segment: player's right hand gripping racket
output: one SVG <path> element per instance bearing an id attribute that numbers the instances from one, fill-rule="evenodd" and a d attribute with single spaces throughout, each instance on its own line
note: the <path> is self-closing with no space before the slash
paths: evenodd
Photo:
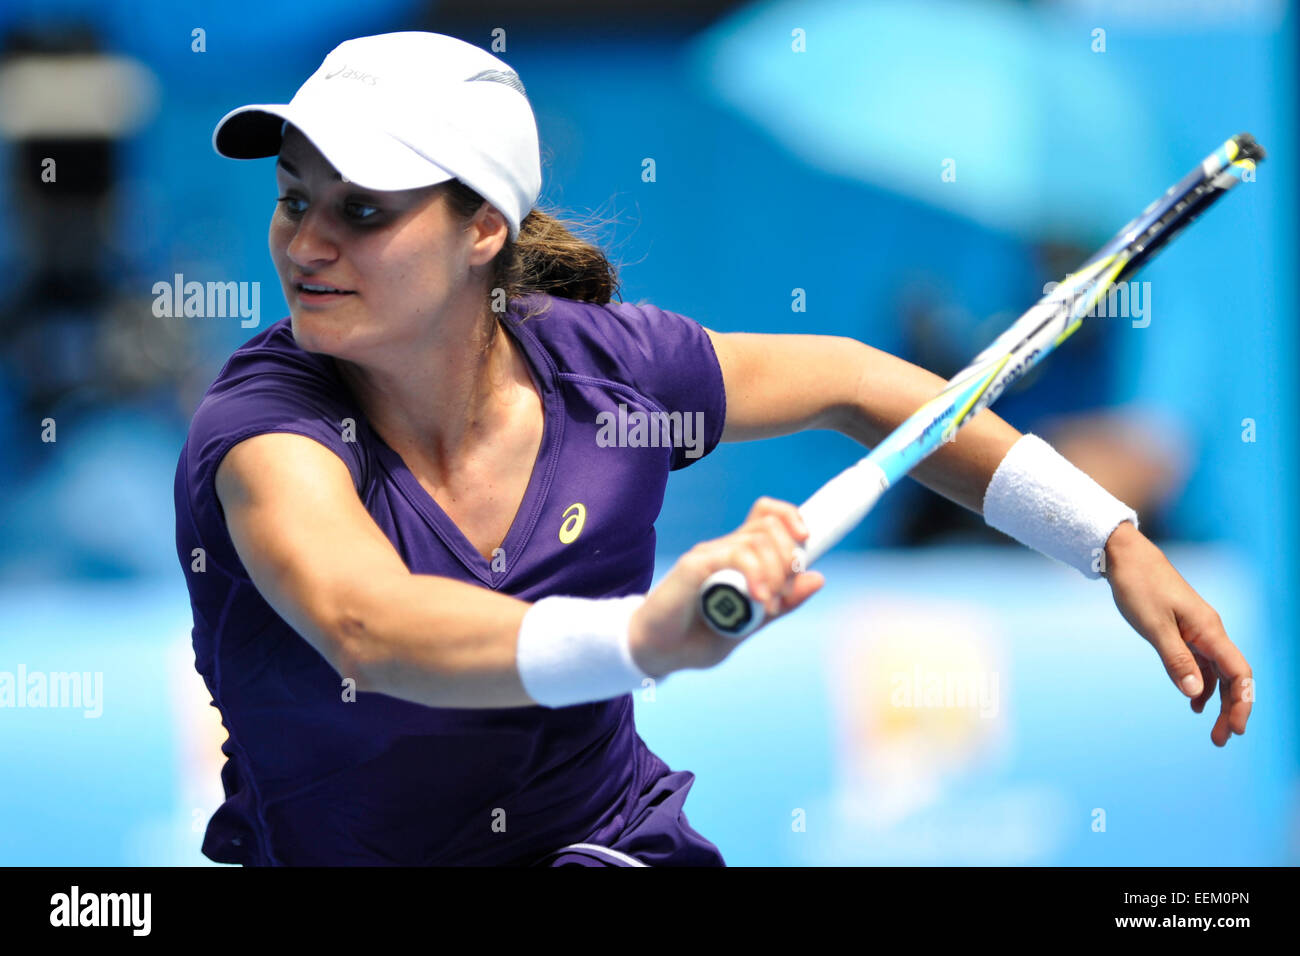
<path id="1" fill-rule="evenodd" d="M 896 428 L 866 456 L 825 484 L 799 508 L 810 535 L 795 559 L 804 568 L 809 567 L 859 523 L 887 489 L 943 444 L 967 421 L 1073 333 L 1111 287 L 1128 278 L 1239 181 L 1254 179 L 1255 166 L 1266 154 L 1249 133 L 1243 133 L 1228 140 L 1126 226 L 1079 269 L 1024 314 L 948 383 L 943 391 Z M 746 580 L 740 571 L 726 568 L 711 575 L 700 588 L 701 611 L 712 628 L 726 637 L 741 638 L 759 627 L 765 619 L 764 607 L 749 596 Z"/>

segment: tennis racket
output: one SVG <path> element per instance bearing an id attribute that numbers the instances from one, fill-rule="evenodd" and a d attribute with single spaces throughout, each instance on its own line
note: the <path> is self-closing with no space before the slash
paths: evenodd
<path id="1" fill-rule="evenodd" d="M 794 557 L 799 570 L 808 568 L 860 522 L 884 492 L 948 440 L 969 419 L 998 398 L 1002 392 L 1070 336 L 1114 285 L 1127 279 L 1243 178 L 1253 180 L 1255 167 L 1266 155 L 1250 134 L 1243 133 L 1228 140 L 1126 225 L 1114 238 L 1023 315 L 948 382 L 944 389 L 881 441 L 870 453 L 829 481 L 799 507 L 810 535 Z M 700 589 L 701 611 L 712 629 L 725 636 L 739 639 L 760 627 L 766 616 L 762 605 L 750 597 L 744 575 L 736 569 L 723 569 L 710 576 Z"/>

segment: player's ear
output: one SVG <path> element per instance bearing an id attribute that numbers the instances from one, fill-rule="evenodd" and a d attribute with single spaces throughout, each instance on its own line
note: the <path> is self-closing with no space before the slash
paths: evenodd
<path id="1" fill-rule="evenodd" d="M 491 262 L 504 246 L 509 237 L 509 223 L 501 213 L 490 203 L 485 201 L 475 214 L 469 225 L 470 239 L 472 246 L 469 261 L 471 265 L 481 265 Z"/>

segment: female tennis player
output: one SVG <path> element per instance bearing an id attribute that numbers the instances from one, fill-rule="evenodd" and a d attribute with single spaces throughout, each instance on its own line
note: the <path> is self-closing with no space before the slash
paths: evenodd
<path id="1" fill-rule="evenodd" d="M 694 775 L 670 769 L 648 749 L 634 728 L 631 691 L 679 670 L 715 666 L 739 644 L 712 632 L 697 609 L 700 585 L 715 569 L 736 568 L 774 619 L 800 607 L 824 582 L 792 559 L 807 533 L 793 504 L 760 499 L 738 530 L 690 549 L 652 591 L 654 528 L 668 475 L 726 442 L 832 427 L 871 446 L 944 385 L 936 375 L 850 339 L 806 335 L 717 334 L 672 311 L 611 301 L 618 280 L 606 256 L 535 206 L 541 185 L 537 128 L 523 86 L 508 64 L 446 35 L 402 32 L 351 40 L 335 48 L 289 103 L 245 106 L 222 118 L 213 147 L 230 158 L 275 157 L 279 195 L 268 242 L 291 312 L 232 354 L 196 410 L 176 473 L 177 546 L 192 598 L 196 662 L 228 729 L 222 778 L 227 799 L 209 822 L 202 851 L 214 861 L 249 864 L 723 865 L 718 849 L 691 827 L 682 809 Z M 996 486 L 1028 525 L 1047 527 L 1091 578 L 1099 552 L 1119 611 L 1158 651 L 1170 676 L 1199 714 L 1218 683 L 1223 706 L 1211 736 L 1217 746 L 1246 729 L 1250 670 L 1216 615 L 1137 528 L 1137 516 L 1079 473 L 1032 435 L 1022 435 L 987 410 L 913 472 L 922 483 L 979 514 Z"/>

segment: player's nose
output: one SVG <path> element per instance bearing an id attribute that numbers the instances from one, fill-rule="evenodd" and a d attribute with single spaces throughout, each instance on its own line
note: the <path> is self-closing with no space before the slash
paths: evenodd
<path id="1" fill-rule="evenodd" d="M 340 244 L 334 229 L 324 211 L 309 207 L 295 225 L 285 249 L 287 257 L 296 265 L 307 268 L 338 258 Z"/>

